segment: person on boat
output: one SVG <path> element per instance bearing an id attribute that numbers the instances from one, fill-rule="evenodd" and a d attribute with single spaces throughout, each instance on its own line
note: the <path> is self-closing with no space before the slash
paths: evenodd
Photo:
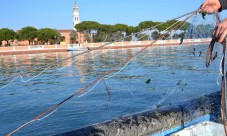
<path id="1" fill-rule="evenodd" d="M 209 14 L 216 12 L 221 12 L 223 10 L 227 9 L 227 0 L 207 0 L 202 4 L 201 9 L 203 10 Z M 223 42 L 227 34 L 227 18 L 224 19 L 224 20 L 217 25 L 213 32 L 213 36 L 217 42 Z"/>

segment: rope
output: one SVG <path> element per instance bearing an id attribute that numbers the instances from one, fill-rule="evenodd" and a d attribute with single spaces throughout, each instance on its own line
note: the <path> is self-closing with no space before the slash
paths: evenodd
<path id="1" fill-rule="evenodd" d="M 84 51 L 80 53 L 74 55 L 61 60 L 55 63 L 53 63 L 47 66 L 47 68 L 46 68 L 38 74 L 34 76 L 30 79 L 26 80 L 29 81 L 39 76 L 44 72 L 50 68 L 51 67 L 56 65 L 57 64 L 69 59 L 85 54 L 86 54 L 95 50 L 97 50 L 101 49 L 106 46 L 110 45 L 115 42 L 119 42 L 117 41 L 112 41 L 114 42 L 110 42 L 106 43 L 103 45 L 93 48 L 90 50 Z M 157 27 L 167 23 L 173 20 L 176 20 L 188 15 L 192 14 L 193 13 L 197 11 L 192 11 L 190 12 L 189 12 L 185 14 L 172 19 L 168 20 L 167 21 L 156 25 L 149 28 L 143 30 L 143 31 L 135 33 L 136 34 L 138 34 L 144 32 L 148 30 L 151 30 Z M 6 87 L 15 80 L 20 77 L 22 82 L 27 82 L 23 80 L 23 76 L 21 75 L 17 75 L 16 77 L 11 77 L 5 78 L 1 80 L 0 81 L 0 82 L 10 79 L 12 79 L 7 85 L 4 85 L 4 86 L 0 88 L 0 90 Z M 130 36 L 127 36 L 119 40 L 120 41 L 124 39 L 125 38 L 130 37 L 133 35 L 128 35 Z M 11 78 L 15 78 L 13 79 Z"/>
<path id="2" fill-rule="evenodd" d="M 153 45 L 156 42 L 161 39 L 167 34 L 168 34 L 173 30 L 177 28 L 177 27 L 181 25 L 185 22 L 190 18 L 196 14 L 201 10 L 199 9 L 195 11 L 189 16 L 185 19 L 170 30 L 164 34 L 161 35 L 158 39 L 154 41 L 150 44 L 146 46 L 138 51 L 132 56 L 123 61 L 118 65 L 113 68 L 98 78 L 92 81 L 91 83 L 80 89 L 73 94 L 57 104 L 53 106 L 36 117 L 30 121 L 27 122 L 19 127 L 13 131 L 7 134 L 6 136 L 9 136 L 15 133 L 26 126 L 35 121 L 40 119 L 42 117 L 50 113 L 56 109 L 61 105 L 67 101 L 71 99 L 75 96 L 83 92 L 90 87 L 98 82 L 103 79 L 110 74 L 120 67 L 131 61 L 133 57 L 137 56 L 138 55 L 149 47 Z M 107 44 L 100 46 L 93 49 L 94 50 L 99 49 L 107 45 Z M 83 54 L 84 54 L 84 52 L 83 52 L 76 55 Z M 86 51 L 85 52 L 90 52 L 88 51 L 90 50 Z"/>
<path id="3" fill-rule="evenodd" d="M 222 82 L 221 93 L 222 91 L 221 96 L 221 112 L 222 120 L 224 128 L 225 134 L 227 136 L 226 117 L 226 101 L 227 103 L 226 98 L 226 79 L 225 64 L 225 59 L 226 43 L 226 39 L 223 39 L 225 40 L 221 43 L 223 46 L 223 57 L 221 61 L 222 67 L 221 66 L 222 72 Z M 215 13 L 216 19 L 216 24 L 219 24 L 220 23 L 220 19 L 218 13 Z"/>
<path id="4" fill-rule="evenodd" d="M 226 124 L 226 108 L 227 110 L 226 105 L 227 107 L 226 102 L 227 102 L 226 99 L 226 80 L 225 65 L 225 55 L 226 45 L 226 41 L 225 39 L 223 43 L 221 43 L 223 46 L 223 52 L 222 67 L 222 85 L 221 90 L 222 94 L 221 99 L 221 107 L 222 121 L 224 126 L 225 134 L 227 136 L 227 132 L 226 127 L 227 129 Z"/>

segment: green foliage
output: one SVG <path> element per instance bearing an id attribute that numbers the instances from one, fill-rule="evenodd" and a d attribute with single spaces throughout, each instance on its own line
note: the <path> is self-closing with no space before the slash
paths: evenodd
<path id="1" fill-rule="evenodd" d="M 148 35 L 144 34 L 138 34 L 138 38 L 141 40 L 150 40 Z"/>
<path id="2" fill-rule="evenodd" d="M 133 33 L 137 33 L 141 31 L 143 29 L 139 29 L 141 28 L 137 26 L 135 28 L 134 26 Z"/>
<path id="3" fill-rule="evenodd" d="M 157 89 L 154 87 L 150 89 L 152 90 L 151 91 L 153 92 Z"/>
<path id="4" fill-rule="evenodd" d="M 184 31 L 188 29 L 191 24 L 187 22 L 185 22 L 181 27 L 180 25 L 180 30 Z"/>
<path id="5" fill-rule="evenodd" d="M 65 36 L 61 36 L 60 38 L 60 42 L 64 42 L 65 40 Z"/>
<path id="6" fill-rule="evenodd" d="M 159 31 L 161 31 L 165 30 L 171 26 L 175 23 L 177 22 L 177 20 L 173 20 L 171 21 L 170 21 L 166 23 L 165 23 L 162 25 L 158 26 Z M 160 24 L 163 22 L 158 22 Z M 179 23 L 179 22 L 178 21 L 178 23 Z M 170 29 L 171 29 L 171 28 L 170 27 Z"/>
<path id="7" fill-rule="evenodd" d="M 56 30 L 48 28 L 41 28 L 43 29 L 39 29 L 37 33 L 37 35 L 38 41 L 42 43 L 43 44 L 48 43 L 53 44 L 55 42 L 56 38 L 57 36 L 58 38 L 58 32 Z"/>
<path id="8" fill-rule="evenodd" d="M 0 46 L 2 46 L 3 37 L 1 33 L 0 34 Z"/>
<path id="9" fill-rule="evenodd" d="M 151 82 L 151 79 L 148 79 L 148 81 L 147 79 L 145 83 L 148 84 Z"/>
<path id="10" fill-rule="evenodd" d="M 113 32 L 112 28 L 113 30 L 113 26 L 112 25 L 102 24 L 101 26 L 100 24 L 99 31 L 101 32 L 108 33 L 112 33 Z"/>
<path id="11" fill-rule="evenodd" d="M 84 21 L 80 23 L 75 26 L 76 30 L 80 32 L 86 30 L 90 31 L 93 30 L 99 30 L 100 28 L 100 24 L 98 22 L 92 21 Z"/>
<path id="12" fill-rule="evenodd" d="M 82 23 L 76 25 L 75 28 L 78 30 L 76 31 L 82 32 L 86 31 L 86 35 L 88 43 L 89 42 L 99 42 L 110 41 L 110 42 L 114 40 L 114 41 L 118 41 L 122 39 L 123 39 L 124 35 L 121 33 L 126 33 L 126 39 L 123 40 L 126 41 L 131 41 L 131 39 L 130 35 L 133 33 L 137 33 L 145 29 L 153 27 L 157 25 L 162 24 L 161 26 L 156 27 L 157 31 L 152 33 L 151 37 L 155 40 L 158 39 L 158 38 L 160 35 L 159 31 L 162 31 L 168 28 L 172 25 L 174 24 L 179 26 L 175 28 L 172 27 L 172 29 L 176 29 L 185 30 L 190 26 L 190 23 L 186 22 L 182 22 L 177 20 L 173 20 L 163 24 L 160 22 L 146 21 L 139 23 L 139 25 L 137 26 L 130 26 L 123 24 L 117 24 L 113 25 L 105 24 L 100 24 L 94 21 L 88 21 L 80 22 Z M 136 36 L 142 37 L 144 37 L 139 40 L 151 40 L 149 39 L 148 38 L 148 34 L 146 37 L 146 34 L 139 34 Z M 96 34 L 91 36 L 91 33 L 94 29 L 97 33 Z M 166 35 L 162 38 L 164 39 L 167 37 L 169 37 L 169 35 Z M 175 35 L 176 39 L 178 38 L 178 35 Z"/>
<path id="13" fill-rule="evenodd" d="M 78 38 L 77 33 L 74 29 L 73 32 L 72 30 L 69 36 L 70 36 L 70 43 L 77 43 L 77 36 Z"/>
<path id="14" fill-rule="evenodd" d="M 127 35 L 129 35 L 134 32 L 134 27 L 132 26 L 128 26 L 127 32 L 126 30 Z"/>
<path id="15" fill-rule="evenodd" d="M 15 37 L 16 33 L 11 29 L 6 28 L 2 28 L 1 30 L 0 28 L 0 37 L 1 41 L 3 40 L 7 41 L 8 44 L 8 40 L 12 40 L 16 38 Z"/>
<path id="16" fill-rule="evenodd" d="M 139 25 L 138 26 L 142 29 L 146 29 L 154 26 L 158 23 L 156 23 L 152 21 L 146 21 L 139 23 Z"/>
<path id="17" fill-rule="evenodd" d="M 94 40 L 97 42 L 103 42 L 101 41 L 106 42 L 108 40 L 109 36 L 106 32 L 100 31 L 95 35 Z"/>
<path id="18" fill-rule="evenodd" d="M 60 32 L 57 31 L 58 35 L 56 38 L 56 39 L 55 43 L 58 44 L 60 44 L 62 37 L 60 33 Z"/>
<path id="19" fill-rule="evenodd" d="M 199 13 L 201 13 L 203 19 L 205 19 L 206 14 L 208 14 L 203 10 Z"/>
<path id="20" fill-rule="evenodd" d="M 83 32 L 86 38 L 87 42 L 92 42 L 93 39 L 92 38 L 90 33 L 88 32 L 90 31 L 84 30 Z"/>
<path id="21" fill-rule="evenodd" d="M 126 32 L 128 28 L 128 26 L 124 24 L 117 24 L 113 26 L 113 32 L 118 32 L 118 31 L 122 32 Z"/>
<path id="22" fill-rule="evenodd" d="M 29 41 L 29 45 L 31 41 L 32 43 L 37 36 L 37 29 L 33 27 L 29 26 L 26 27 L 22 28 L 19 32 L 18 34 L 19 38 L 19 40 L 28 40 Z"/>
<path id="23" fill-rule="evenodd" d="M 112 35 L 112 41 L 121 41 L 123 36 L 122 31 L 117 31 L 118 32 L 114 32 Z"/>
<path id="24" fill-rule="evenodd" d="M 125 41 L 131 41 L 132 36 L 129 36 L 133 33 L 135 34 L 136 38 L 139 38 L 139 40 L 150 40 L 150 36 L 151 37 L 155 40 L 157 40 L 160 36 L 159 30 L 160 31 L 162 31 L 168 28 L 177 30 L 178 29 L 184 31 L 188 29 L 191 24 L 187 22 L 182 22 L 177 20 L 173 20 L 165 23 L 160 22 L 146 21 L 140 22 L 138 26 L 130 26 L 123 24 L 117 24 L 113 25 L 105 24 L 99 24 L 98 22 L 92 21 L 84 21 L 76 25 L 75 26 L 75 27 L 77 31 L 72 31 L 70 34 L 70 42 L 73 43 L 77 43 L 77 32 L 83 32 L 86 38 L 87 42 L 100 42 Z M 15 38 L 19 40 L 28 40 L 30 45 L 30 42 L 34 42 L 34 39 L 37 37 L 40 44 L 48 43 L 52 44 L 57 42 L 58 43 L 65 40 L 65 37 L 62 37 L 60 33 L 53 29 L 49 28 L 43 28 L 39 30 L 33 27 L 28 26 L 23 28 L 17 33 L 14 32 L 14 31 L 7 28 L 0 29 L 0 43 L 2 40 L 6 40 L 6 41 L 15 39 Z M 196 26 L 196 31 L 198 31 L 199 35 L 203 35 L 209 33 L 213 30 L 213 26 L 209 25 L 205 25 L 201 24 Z M 158 30 L 156 32 L 155 30 L 152 34 L 148 33 L 137 33 L 148 28 L 151 28 L 159 24 L 163 24 L 155 28 Z M 181 44 L 183 41 L 182 34 L 176 34 L 173 36 L 175 40 L 176 39 L 181 38 Z M 163 36 L 163 40 L 170 36 L 167 34 Z M 180 26 L 177 27 L 169 27 L 173 25 L 173 24 L 178 25 Z"/>

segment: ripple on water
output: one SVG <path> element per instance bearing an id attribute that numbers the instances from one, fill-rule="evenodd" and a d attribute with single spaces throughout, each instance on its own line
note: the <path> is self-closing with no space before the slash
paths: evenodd
<path id="1" fill-rule="evenodd" d="M 105 78 L 105 84 L 102 80 L 93 90 L 92 86 L 86 90 L 87 94 L 81 97 L 75 97 L 63 104 L 52 114 L 46 118 L 40 121 L 34 122 L 16 134 L 25 136 L 36 135 L 52 135 L 83 127 L 98 122 L 112 119 L 119 116 L 123 116 L 162 106 L 168 105 L 190 99 L 196 98 L 208 93 L 214 92 L 220 90 L 216 83 L 216 79 L 219 71 L 219 60 L 214 61 L 210 68 L 205 68 L 204 53 L 200 58 L 196 53 L 195 57 L 192 53 L 194 47 L 199 51 L 206 51 L 207 46 L 199 45 L 195 46 L 180 46 L 158 47 L 148 54 L 149 50 L 145 53 L 136 57 L 127 65 L 123 68 L 119 68 Z M 16 64 L 11 59 L 1 59 L 0 79 L 5 79 L 8 77 L 15 77 L 19 73 L 24 73 L 24 80 L 28 80 L 42 72 L 44 73 L 23 84 L 19 78 L 4 88 L 0 90 L 0 97 L 1 101 L 0 108 L 0 127 L 0 135 L 3 135 L 37 116 L 52 106 L 62 101 L 91 82 L 96 78 L 101 76 L 107 71 L 117 65 L 125 59 L 133 55 L 139 49 L 124 49 L 120 50 L 112 50 L 94 51 L 101 54 L 92 59 L 92 54 L 74 58 L 61 62 L 64 58 L 72 56 L 70 52 L 56 53 L 51 53 L 32 56 L 32 59 L 26 59 L 26 55 L 16 55 L 13 59 L 19 58 Z M 54 62 L 58 62 L 57 67 L 52 67 L 44 72 L 45 66 L 48 66 Z M 0 81 L 0 88 L 10 82 L 10 79 Z M 150 78 L 150 83 L 145 82 Z M 110 98 L 108 95 L 108 90 L 110 93 Z"/>

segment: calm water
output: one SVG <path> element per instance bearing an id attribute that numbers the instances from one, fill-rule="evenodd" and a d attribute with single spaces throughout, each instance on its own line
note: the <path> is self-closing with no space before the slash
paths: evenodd
<path id="1" fill-rule="evenodd" d="M 205 52 L 208 45 L 200 45 L 194 46 L 189 46 L 156 47 L 150 48 L 132 60 L 126 67 L 117 69 L 122 71 L 116 74 L 117 70 L 110 74 L 108 79 L 102 80 L 97 84 L 86 90 L 87 94 L 80 96 L 76 96 L 62 105 L 51 115 L 41 120 L 32 123 L 14 134 L 27 136 L 36 135 L 53 135 L 79 128 L 118 117 L 168 105 L 195 98 L 220 90 L 220 88 L 217 84 L 217 79 L 219 70 L 220 56 L 219 52 L 218 59 L 214 61 L 211 67 L 205 69 Z M 140 49 L 101 50 L 77 57 L 72 57 L 76 52 L 53 53 L 9 56 L 1 56 L 0 63 L 0 77 L 1 81 L 0 98 L 0 136 L 8 133 L 37 116 L 52 106 L 58 103 L 66 98 L 95 79 L 101 76 L 108 70 L 117 65 L 123 60 L 131 56 Z M 108 96 L 106 86 L 110 92 L 110 100 Z M 68 57 L 72 58 L 62 61 L 62 60 Z M 196 49 L 195 55 L 191 52 Z M 150 79 L 149 85 L 145 82 Z M 221 47 L 214 50 L 220 51 Z"/>

